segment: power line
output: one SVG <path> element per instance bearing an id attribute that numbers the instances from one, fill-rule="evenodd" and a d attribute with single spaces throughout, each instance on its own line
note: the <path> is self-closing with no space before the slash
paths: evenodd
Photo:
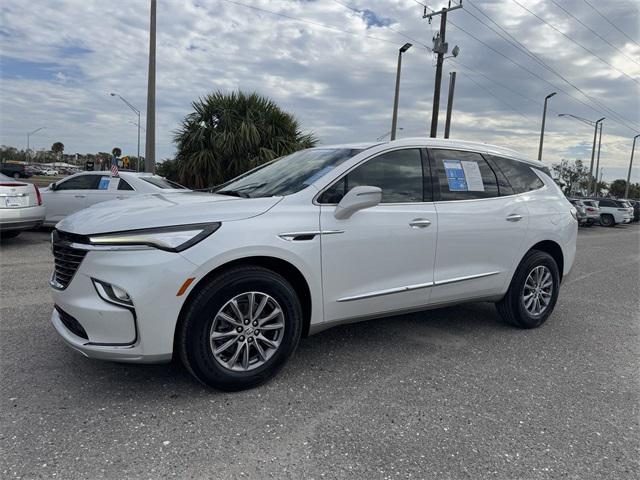
<path id="1" fill-rule="evenodd" d="M 640 44 L 622 30 L 614 23 L 610 20 L 588 1 L 586 0 L 582 0 L 590 7 L 602 18 L 606 21 L 623 35 L 633 43 L 638 46 L 640 46 Z"/>
<path id="2" fill-rule="evenodd" d="M 550 1 L 569 16 L 575 20 L 581 25 L 595 35 L 604 42 L 610 46 L 615 49 L 628 59 L 635 63 L 640 65 L 640 62 L 625 54 L 625 52 L 610 42 L 605 38 L 598 33 L 587 25 L 574 15 L 563 7 L 557 2 L 554 0 L 550 0 Z"/>
<path id="3" fill-rule="evenodd" d="M 636 83 L 640 85 L 640 81 L 639 81 L 611 64 L 594 52 L 580 43 L 575 40 L 547 21 L 520 3 L 516 0 L 511 1 L 516 4 L 536 18 L 551 28 L 555 31 L 559 33 L 570 41 L 589 53 L 594 57 L 598 59 L 603 63 L 607 65 L 614 70 L 625 76 Z"/>
<path id="4" fill-rule="evenodd" d="M 392 44 L 397 45 L 394 41 L 356 32 L 345 30 L 335 26 L 321 23 L 273 11 L 247 4 L 234 0 L 221 0 L 228 3 L 252 9 L 261 12 L 285 18 L 291 20 L 305 23 L 331 30 L 355 36 L 367 38 Z"/>
<path id="5" fill-rule="evenodd" d="M 527 121 L 530 120 L 526 116 L 509 103 L 502 98 L 493 93 L 492 91 L 477 81 L 467 74 L 463 72 L 463 76 L 468 79 L 480 88 L 496 99 L 503 104 Z"/>
<path id="6" fill-rule="evenodd" d="M 501 26 L 492 18 L 469 0 L 466 2 L 473 7 L 513 40 L 510 44 L 519 49 L 535 60 L 546 69 L 557 76 L 600 108 L 604 110 L 613 117 L 612 120 L 630 130 L 635 132 L 638 128 L 631 128 L 624 122 L 628 122 L 633 125 L 636 122 L 630 120 L 616 112 L 589 95 L 541 59 L 538 55 L 534 53 Z M 595 112 L 601 113 L 599 110 L 590 105 L 558 86 L 548 81 L 542 77 L 476 37 L 452 22 L 451 23 L 456 27 L 483 45 L 540 80 L 559 90 L 575 101 L 589 108 Z M 471 15 L 486 27 L 490 28 L 487 24 L 474 15 Z M 508 40 L 501 36 L 506 42 Z M 494 29 L 490 29 L 496 33 Z M 519 46 L 518 48 L 513 42 Z"/>
<path id="7" fill-rule="evenodd" d="M 433 49 L 419 40 L 393 28 L 387 24 L 386 28 L 387 28 L 395 33 L 400 35 L 408 39 L 425 48 L 430 51 Z M 348 5 L 338 0 L 332 0 L 336 3 L 352 11 L 360 16 L 362 12 L 359 10 Z"/>

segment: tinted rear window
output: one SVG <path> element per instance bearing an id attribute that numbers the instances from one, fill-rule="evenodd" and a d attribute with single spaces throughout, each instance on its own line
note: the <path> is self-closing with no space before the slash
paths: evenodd
<path id="1" fill-rule="evenodd" d="M 158 176 L 154 176 L 152 177 L 139 177 L 140 179 L 157 187 L 163 189 L 185 189 L 187 188 L 177 183 Z"/>
<path id="2" fill-rule="evenodd" d="M 545 185 L 535 172 L 531 166 L 523 162 L 518 161 L 502 157 L 494 156 L 490 156 L 493 161 L 505 176 L 513 189 L 515 193 L 523 193 L 541 188 Z"/>

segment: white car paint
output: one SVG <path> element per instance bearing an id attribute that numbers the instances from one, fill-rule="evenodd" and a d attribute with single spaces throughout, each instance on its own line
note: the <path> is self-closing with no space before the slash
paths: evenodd
<path id="1" fill-rule="evenodd" d="M 0 173 L 0 230 L 5 231 L 19 231 L 37 227 L 43 224 L 45 216 L 45 208 L 42 204 L 42 200 L 35 185 L 11 178 Z"/>
<path id="2" fill-rule="evenodd" d="M 157 362 L 171 359 L 176 322 L 189 295 L 212 271 L 232 261 L 256 257 L 267 257 L 286 262 L 300 272 L 311 296 L 311 311 L 308 320 L 311 334 L 333 325 L 398 312 L 412 311 L 471 300 L 496 300 L 504 296 L 518 264 L 529 249 L 542 241 L 555 243 L 563 253 L 562 272 L 566 277 L 574 261 L 577 226 L 572 207 L 550 177 L 536 170 L 542 187 L 529 192 L 484 199 L 391 204 L 387 203 L 360 210 L 347 219 L 335 218 L 336 205 L 318 204 L 319 194 L 352 169 L 385 152 L 409 148 L 457 149 L 517 159 L 530 166 L 541 168 L 541 163 L 522 159 L 513 151 L 487 145 L 459 141 L 413 138 L 372 145 L 311 182 L 308 186 L 290 195 L 262 198 L 242 198 L 206 193 L 161 194 L 130 200 L 103 203 L 63 219 L 56 229 L 67 237 L 66 244 L 87 252 L 67 288 L 53 287 L 53 298 L 59 309 L 52 313 L 52 324 L 71 347 L 90 357 L 133 362 Z M 149 247 L 133 247 L 126 249 L 86 244 L 81 236 L 154 227 L 197 224 L 220 221 L 219 230 L 178 254 Z M 91 283 L 93 278 L 126 290 L 135 306 L 135 318 L 127 308 L 117 307 L 102 300 Z M 87 332 L 88 340 L 75 335 L 63 324 L 60 310 L 78 320 Z M 178 292 L 189 278 L 195 279 L 183 295 Z"/>
<path id="3" fill-rule="evenodd" d="M 170 188 L 160 188 L 144 179 L 163 179 L 161 177 L 146 173 L 120 172 L 118 177 L 111 177 L 108 171 L 79 172 L 54 183 L 56 187 L 49 186 L 41 191 L 46 208 L 46 217 L 44 222 L 45 226 L 53 226 L 68 215 L 99 203 L 111 200 L 124 200 L 146 194 L 159 193 L 188 192 L 188 189 Z M 80 178 L 94 179 L 91 188 L 83 188 L 87 186 L 82 184 L 82 188 L 66 188 L 70 182 L 76 181 Z M 121 179 L 133 189 L 127 190 L 122 190 Z"/>

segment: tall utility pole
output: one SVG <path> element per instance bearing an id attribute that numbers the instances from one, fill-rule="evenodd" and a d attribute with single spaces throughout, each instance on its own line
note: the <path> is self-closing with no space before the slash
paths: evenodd
<path id="1" fill-rule="evenodd" d="M 599 135 L 598 146 L 597 156 L 596 167 L 596 172 L 600 171 L 599 170 L 600 153 L 601 149 L 601 143 L 602 135 L 603 123 L 600 123 Z M 595 188 L 597 191 L 598 187 L 598 182 L 596 178 L 596 183 Z"/>
<path id="2" fill-rule="evenodd" d="M 412 43 L 407 43 L 400 47 L 398 53 L 397 71 L 395 88 L 394 103 L 392 119 L 391 137 L 390 138 L 392 141 L 396 139 L 397 119 L 400 86 L 401 70 L 402 54 L 412 47 Z"/>
<path id="3" fill-rule="evenodd" d="M 542 161 L 542 155 L 544 135 L 546 118 L 547 107 L 547 103 L 550 98 L 554 96 L 558 92 L 553 92 L 546 96 L 544 100 L 544 104 L 541 130 L 539 146 L 538 159 L 540 161 Z"/>
<path id="4" fill-rule="evenodd" d="M 455 89 L 456 73 L 455 71 L 450 72 L 450 79 L 448 93 L 447 111 L 446 116 L 444 138 L 449 139 L 452 110 L 454 94 Z"/>
<path id="5" fill-rule="evenodd" d="M 445 40 L 446 38 L 446 24 L 448 12 L 462 7 L 462 0 L 459 4 L 452 7 L 449 0 L 449 7 L 444 7 L 438 12 L 427 13 L 427 8 L 425 5 L 423 18 L 428 18 L 429 24 L 434 16 L 440 15 L 440 27 L 439 34 L 433 40 L 434 45 L 433 52 L 437 54 L 437 60 L 435 81 L 434 88 L 433 104 L 431 124 L 430 137 L 435 138 L 437 135 L 437 129 L 439 109 L 442 74 L 444 56 L 448 50 L 448 45 Z"/>
<path id="6" fill-rule="evenodd" d="M 155 173 L 155 88 L 156 66 L 156 0 L 151 0 L 150 17 L 150 40 L 149 53 L 148 76 L 147 108 L 146 125 L 145 172 Z"/>
<path id="7" fill-rule="evenodd" d="M 625 189 L 625 193 L 624 198 L 628 198 L 631 173 L 632 169 L 636 140 L 640 135 L 639 133 L 638 135 L 637 135 L 633 137 L 633 141 L 631 155 L 630 161 L 627 178 Z"/>

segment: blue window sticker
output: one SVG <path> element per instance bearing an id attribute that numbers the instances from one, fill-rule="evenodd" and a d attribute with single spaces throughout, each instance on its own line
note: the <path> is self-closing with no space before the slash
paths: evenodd
<path id="1" fill-rule="evenodd" d="M 457 160 L 444 160 L 443 162 L 447 178 L 449 189 L 451 191 L 468 191 L 468 188 L 466 180 L 465 173 L 461 161 Z"/>
<path id="2" fill-rule="evenodd" d="M 316 181 L 321 178 L 334 168 L 333 166 L 329 165 L 328 165 L 318 171 L 306 179 L 303 183 L 303 185 L 310 185 Z"/>
<path id="3" fill-rule="evenodd" d="M 109 186 L 110 180 L 110 178 L 105 176 L 103 176 L 102 178 L 101 176 L 100 182 L 98 188 L 100 190 L 107 190 Z"/>

